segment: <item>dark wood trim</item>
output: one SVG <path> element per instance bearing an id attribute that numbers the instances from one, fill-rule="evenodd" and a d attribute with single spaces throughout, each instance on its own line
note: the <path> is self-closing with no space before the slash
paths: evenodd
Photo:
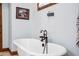
<path id="1" fill-rule="evenodd" d="M 37 10 L 39 11 L 43 9 L 51 6 L 56 4 L 58 3 L 50 3 L 41 7 L 39 7 L 39 3 L 37 3 Z"/>
<path id="2" fill-rule="evenodd" d="M 2 3 L 0 3 L 1 13 L 0 11 L 1 15 L 1 25 L 2 23 Z M 3 37 L 1 37 L 1 41 L 0 44 L 1 42 L 1 47 L 0 51 L 2 51 L 2 46 L 3 42 L 2 44 L 3 40 L 2 42 Z M 1 32 L 3 32 L 2 29 Z M 1 36 L 4 34 L 0 33 L 3 34 Z"/>
<path id="3" fill-rule="evenodd" d="M 12 51 L 9 49 L 10 54 L 13 55 L 18 55 L 17 51 Z"/>
<path id="4" fill-rule="evenodd" d="M 9 48 L 2 48 L 2 50 L 0 52 L 9 51 Z"/>
<path id="5" fill-rule="evenodd" d="M 10 49 L 8 48 L 4 48 L 3 47 L 2 52 L 7 51 Z"/>
<path id="6" fill-rule="evenodd" d="M 18 55 L 17 51 L 12 51 L 8 48 L 3 48 L 0 52 L 9 51 L 11 55 Z"/>

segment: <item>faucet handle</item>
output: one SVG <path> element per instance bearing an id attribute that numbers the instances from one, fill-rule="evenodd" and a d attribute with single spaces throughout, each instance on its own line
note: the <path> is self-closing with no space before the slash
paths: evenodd
<path id="1" fill-rule="evenodd" d="M 44 30 L 44 33 L 47 34 L 47 30 Z"/>
<path id="2" fill-rule="evenodd" d="M 43 30 L 41 30 L 40 32 L 41 34 Z"/>
<path id="3" fill-rule="evenodd" d="M 44 36 L 40 36 L 42 43 L 45 38 Z"/>
<path id="4" fill-rule="evenodd" d="M 42 43 L 42 47 L 44 47 L 44 43 Z"/>

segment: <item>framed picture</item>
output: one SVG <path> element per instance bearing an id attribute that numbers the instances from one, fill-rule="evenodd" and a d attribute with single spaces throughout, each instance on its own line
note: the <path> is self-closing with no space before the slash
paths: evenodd
<path id="1" fill-rule="evenodd" d="M 48 7 L 52 5 L 58 4 L 56 3 L 37 3 L 37 9 L 38 11 Z"/>
<path id="2" fill-rule="evenodd" d="M 29 9 L 18 7 L 16 7 L 16 19 L 20 19 L 29 20 Z"/>

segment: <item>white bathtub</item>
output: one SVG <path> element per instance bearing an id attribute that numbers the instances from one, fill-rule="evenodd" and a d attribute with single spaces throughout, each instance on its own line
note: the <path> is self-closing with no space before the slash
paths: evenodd
<path id="1" fill-rule="evenodd" d="M 66 54 L 67 52 L 66 48 L 63 47 L 63 46 L 56 44 L 52 43 L 48 43 L 48 54 L 43 54 L 43 50 L 44 48 L 42 46 L 42 42 L 40 40 L 34 39 L 16 39 L 18 40 L 14 40 L 13 42 L 16 47 L 17 45 L 17 49 L 19 56 L 29 56 L 27 55 L 32 56 L 62 56 Z"/>

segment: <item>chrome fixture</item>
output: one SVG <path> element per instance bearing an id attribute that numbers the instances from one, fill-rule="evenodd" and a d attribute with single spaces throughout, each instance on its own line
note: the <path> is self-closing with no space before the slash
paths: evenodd
<path id="1" fill-rule="evenodd" d="M 39 32 L 43 34 L 44 35 L 40 36 L 42 43 L 44 41 L 46 42 L 42 44 L 42 47 L 44 47 L 43 54 L 45 53 L 45 50 L 47 55 L 48 51 L 48 47 L 47 43 L 48 43 L 47 31 L 48 30 L 42 30 Z"/>

